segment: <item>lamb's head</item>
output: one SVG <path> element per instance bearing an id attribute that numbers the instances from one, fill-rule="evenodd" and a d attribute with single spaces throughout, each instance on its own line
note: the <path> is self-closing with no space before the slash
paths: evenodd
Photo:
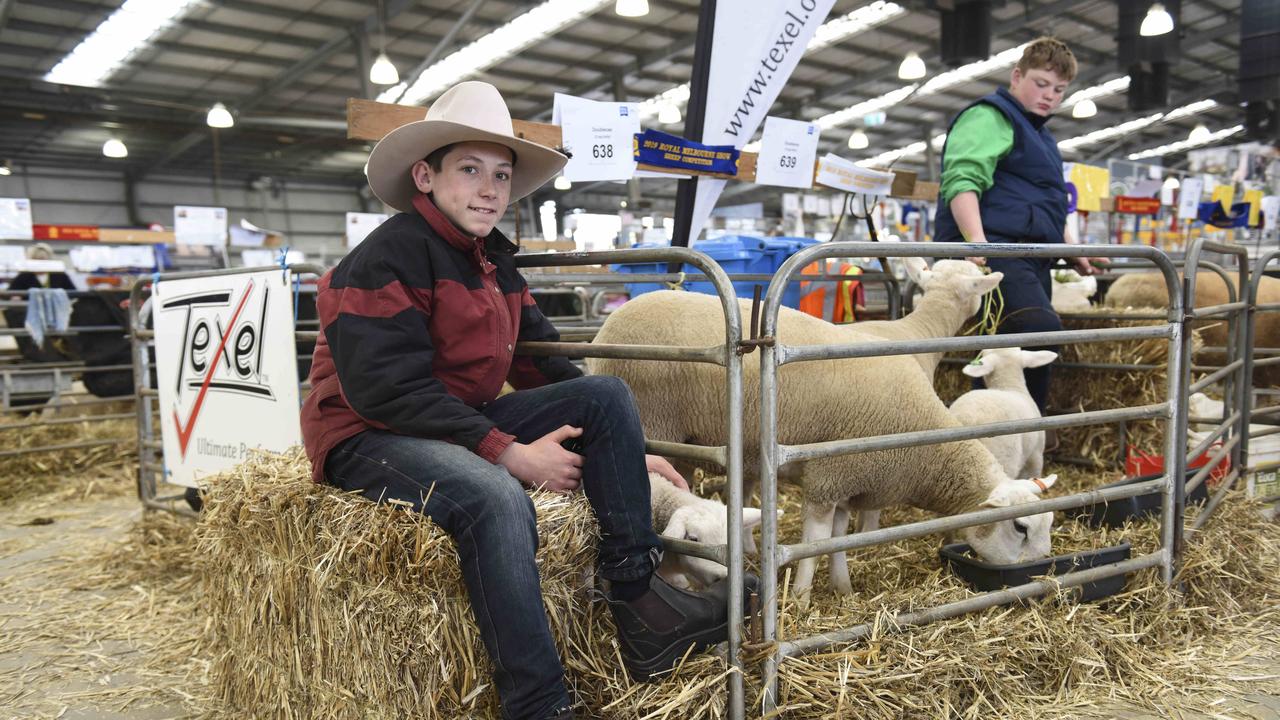
<path id="1" fill-rule="evenodd" d="M 664 536 L 713 545 L 727 543 L 727 506 L 709 499 L 677 508 L 660 534 Z M 677 586 L 693 584 L 704 588 L 727 576 L 728 571 L 726 567 L 714 561 L 690 556 L 666 553 L 662 564 L 676 578 L 683 574 L 684 579 L 672 581 Z M 757 508 L 743 507 L 743 529 L 748 531 L 761 522 L 761 511 Z"/>
<path id="2" fill-rule="evenodd" d="M 966 528 L 960 534 L 979 557 L 988 563 L 1006 565 L 1034 560 L 1049 556 L 1051 549 L 1050 534 L 1053 520 L 1052 511 Z M 1006 480 L 998 484 L 982 504 L 982 508 L 1007 507 L 1039 500 L 1041 493 L 1057 480 L 1056 474 L 1042 478 L 1032 479 Z"/>
<path id="3" fill-rule="evenodd" d="M 1047 365 L 1057 359 L 1058 355 L 1052 351 L 1031 351 L 1012 347 L 1010 348 L 992 348 L 983 350 L 976 359 L 962 369 L 963 373 L 971 377 L 985 377 L 999 372 L 1007 368 L 1015 368 L 1019 370 Z"/>
<path id="4" fill-rule="evenodd" d="M 935 262 L 931 270 L 927 268 L 922 258 L 905 258 L 908 276 L 928 295 L 944 293 L 960 307 L 967 309 L 968 316 L 976 314 L 981 305 L 981 298 L 996 287 L 1004 276 L 999 272 L 985 273 L 976 265 L 967 261 L 946 259 Z"/>

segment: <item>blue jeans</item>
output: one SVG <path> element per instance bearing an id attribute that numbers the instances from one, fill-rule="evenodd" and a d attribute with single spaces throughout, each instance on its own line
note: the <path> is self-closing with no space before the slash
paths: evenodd
<path id="1" fill-rule="evenodd" d="M 333 448 L 324 465 L 328 483 L 376 501 L 395 499 L 411 503 L 454 538 L 474 615 L 493 665 L 504 718 L 546 718 L 571 704 L 563 679 L 563 670 L 546 617 L 535 558 L 538 541 L 534 507 L 523 486 L 500 465 L 491 464 L 465 448 L 446 442 L 368 429 Z M 530 443 L 565 424 L 583 428 L 583 489 L 600 526 L 598 564 L 601 577 L 615 581 L 646 579 L 653 572 L 661 542 L 652 528 L 650 498 L 641 425 L 630 389 L 618 378 L 593 375 L 503 396 L 481 410 L 503 431 L 516 436 L 518 442 Z"/>

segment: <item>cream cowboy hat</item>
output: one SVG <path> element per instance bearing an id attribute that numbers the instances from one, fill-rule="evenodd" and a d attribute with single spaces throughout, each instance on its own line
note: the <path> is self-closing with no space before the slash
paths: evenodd
<path id="1" fill-rule="evenodd" d="M 510 148 L 516 156 L 511 182 L 511 202 L 528 195 L 559 173 L 568 160 L 566 156 L 545 146 L 515 137 L 509 111 L 497 88 L 485 82 L 467 81 L 458 84 L 443 93 L 428 109 L 424 119 L 403 125 L 383 137 L 370 154 L 366 171 L 368 182 L 375 195 L 386 204 L 400 211 L 412 211 L 412 198 L 419 192 L 410 174 L 412 165 L 443 146 L 464 142 L 491 142 Z"/>

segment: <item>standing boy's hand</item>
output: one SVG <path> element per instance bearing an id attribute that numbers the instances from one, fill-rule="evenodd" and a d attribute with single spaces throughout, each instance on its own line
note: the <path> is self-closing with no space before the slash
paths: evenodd
<path id="1" fill-rule="evenodd" d="M 513 443 L 496 459 L 518 480 L 528 486 L 560 493 L 568 493 L 578 489 L 582 475 L 583 456 L 563 448 L 561 442 L 581 436 L 583 429 L 565 425 L 529 444 Z"/>

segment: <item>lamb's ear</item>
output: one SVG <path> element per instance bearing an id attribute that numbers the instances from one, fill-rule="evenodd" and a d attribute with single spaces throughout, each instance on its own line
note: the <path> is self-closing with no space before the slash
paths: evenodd
<path id="1" fill-rule="evenodd" d="M 927 262 L 921 257 L 906 257 L 902 259 L 905 266 L 908 277 L 919 286 L 924 287 L 932 278 L 932 273 L 928 268 Z"/>
<path id="2" fill-rule="evenodd" d="M 1020 352 L 1023 368 L 1031 368 L 1040 367 L 1051 363 L 1058 358 L 1057 352 L 1049 351 L 1028 351 L 1024 350 Z"/>
<path id="3" fill-rule="evenodd" d="M 761 509 L 752 507 L 744 507 L 742 511 L 742 520 L 744 529 L 752 528 L 761 523 L 762 519 Z"/>
<path id="4" fill-rule="evenodd" d="M 1003 492 L 997 487 L 988 497 L 988 498 L 981 503 L 980 507 L 987 508 L 992 508 L 1007 507 L 1012 504 L 1007 494 Z"/>
<path id="5" fill-rule="evenodd" d="M 991 373 L 994 369 L 995 363 L 987 361 L 980 357 L 978 357 L 963 367 L 961 372 L 970 377 L 983 377 Z"/>
<path id="6" fill-rule="evenodd" d="M 989 274 L 975 277 L 967 277 L 963 279 L 968 283 L 968 289 L 975 295 L 983 295 L 997 287 L 1003 278 L 1003 274 L 999 272 L 993 272 Z"/>
<path id="7" fill-rule="evenodd" d="M 1041 494 L 1055 483 L 1057 479 L 1057 474 L 1052 474 L 1042 477 L 1023 480 L 1018 481 L 1024 483 L 1031 492 L 1037 495 Z"/>

